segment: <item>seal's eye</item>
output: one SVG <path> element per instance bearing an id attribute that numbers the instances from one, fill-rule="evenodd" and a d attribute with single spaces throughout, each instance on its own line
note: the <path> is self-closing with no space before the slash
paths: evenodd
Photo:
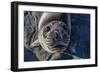
<path id="1" fill-rule="evenodd" d="M 46 34 L 50 31 L 50 26 L 46 26 L 48 27 L 45 27 L 43 34 L 44 38 L 48 37 L 47 36 Z"/>
<path id="2" fill-rule="evenodd" d="M 47 32 L 51 31 L 50 30 L 50 26 L 47 26 L 44 31 Z"/>

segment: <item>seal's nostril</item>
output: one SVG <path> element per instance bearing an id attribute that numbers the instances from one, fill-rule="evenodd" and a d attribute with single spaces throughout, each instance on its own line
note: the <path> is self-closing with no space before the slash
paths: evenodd
<path id="1" fill-rule="evenodd" d="M 63 39 L 66 39 L 66 35 L 64 33 L 63 35 Z"/>
<path id="2" fill-rule="evenodd" d="M 60 37 L 58 33 L 56 31 L 55 34 L 55 39 L 58 40 L 60 39 Z"/>

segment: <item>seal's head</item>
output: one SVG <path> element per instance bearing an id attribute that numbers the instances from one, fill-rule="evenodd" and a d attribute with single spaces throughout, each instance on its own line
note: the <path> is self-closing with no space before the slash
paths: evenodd
<path id="1" fill-rule="evenodd" d="M 56 21 L 52 21 L 50 22 L 46 25 L 39 31 L 38 38 L 40 43 L 43 48 L 44 49 L 49 52 L 52 53 L 59 52 L 63 52 L 67 47 L 69 43 L 70 39 L 70 33 L 69 29 L 65 23 L 61 21 L 55 20 Z"/>

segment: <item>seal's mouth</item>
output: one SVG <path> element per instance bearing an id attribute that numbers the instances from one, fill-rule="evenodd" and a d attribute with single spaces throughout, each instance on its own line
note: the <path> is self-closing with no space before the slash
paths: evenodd
<path id="1" fill-rule="evenodd" d="M 56 45 L 52 47 L 54 48 L 58 48 L 62 49 L 66 46 L 62 45 Z"/>
<path id="2" fill-rule="evenodd" d="M 62 45 L 58 44 L 60 45 L 56 45 L 48 48 L 53 51 L 59 52 L 59 53 L 64 51 L 66 48 L 64 45 Z"/>
<path id="3" fill-rule="evenodd" d="M 48 47 L 60 49 L 62 49 L 66 48 L 68 44 L 63 42 L 64 41 L 60 42 L 49 42 L 45 44 L 49 46 Z"/>

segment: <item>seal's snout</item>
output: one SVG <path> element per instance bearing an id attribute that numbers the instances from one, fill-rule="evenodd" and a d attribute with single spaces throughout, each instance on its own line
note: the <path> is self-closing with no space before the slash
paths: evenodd
<path id="1" fill-rule="evenodd" d="M 47 39 L 52 39 L 52 41 L 57 42 L 64 40 L 64 37 L 63 39 L 64 35 L 61 35 L 65 33 L 60 33 L 56 30 L 53 31 L 49 32 L 47 35 Z"/>
<path id="2" fill-rule="evenodd" d="M 67 29 L 68 31 L 66 24 L 60 21 L 54 21 L 50 22 L 44 29 L 44 33 L 43 31 L 44 35 L 44 39 L 45 38 L 49 40 L 51 39 L 51 40 L 55 42 L 64 41 L 66 40 L 68 35 L 69 35 Z"/>

